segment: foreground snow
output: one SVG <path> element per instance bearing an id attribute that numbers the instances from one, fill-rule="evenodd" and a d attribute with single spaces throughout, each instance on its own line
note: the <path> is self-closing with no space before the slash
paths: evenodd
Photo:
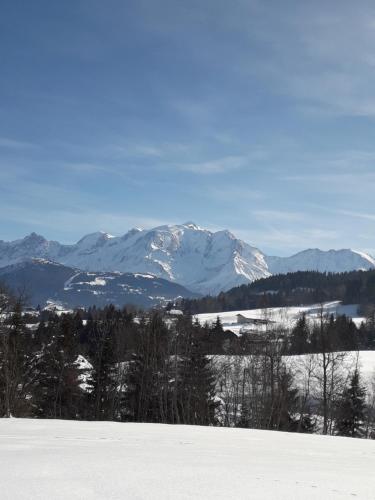
<path id="1" fill-rule="evenodd" d="M 237 429 L 117 423 L 2 419 L 0 423 L 0 479 L 2 500 L 53 500 L 196 499 L 253 499 L 257 500 L 344 499 L 375 499 L 375 480 L 373 474 L 375 463 L 375 442 L 362 440 Z"/>

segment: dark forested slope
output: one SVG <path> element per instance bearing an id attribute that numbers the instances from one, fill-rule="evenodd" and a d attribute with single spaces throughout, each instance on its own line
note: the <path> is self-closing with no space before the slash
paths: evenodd
<path id="1" fill-rule="evenodd" d="M 268 278 L 258 280 L 250 284 L 233 288 L 214 297 L 208 296 L 198 299 L 181 299 L 179 306 L 185 311 L 193 314 L 207 312 L 214 312 L 247 309 L 262 307 L 273 307 L 299 305 L 334 300 L 341 300 L 345 303 L 356 303 L 364 307 L 375 303 L 375 270 L 368 271 L 357 271 L 342 273 L 321 273 L 313 271 L 290 273 L 283 275 L 275 275 Z"/>

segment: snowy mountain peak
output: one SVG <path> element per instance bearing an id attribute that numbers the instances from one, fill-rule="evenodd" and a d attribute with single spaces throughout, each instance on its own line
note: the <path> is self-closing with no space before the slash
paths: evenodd
<path id="1" fill-rule="evenodd" d="M 136 228 L 119 237 L 113 237 L 103 232 L 97 232 L 86 235 L 73 245 L 63 245 L 57 242 L 49 241 L 34 233 L 21 240 L 7 243 L 0 240 L 0 268 L 32 258 L 42 258 L 85 271 L 102 272 L 125 272 L 150 274 L 178 283 L 195 292 L 209 294 L 214 294 L 227 289 L 275 274 L 306 270 L 337 272 L 375 268 L 375 259 L 364 253 L 346 249 L 324 251 L 317 249 L 309 249 L 289 257 L 269 257 L 256 248 L 241 240 L 228 230 L 224 230 L 213 232 L 202 228 L 193 222 L 189 221 L 180 225 L 165 225 L 147 230 Z"/>
<path id="2" fill-rule="evenodd" d="M 195 292 L 214 294 L 238 285 L 269 275 L 263 253 L 237 238 L 227 230 L 214 232 L 203 229 L 193 222 L 189 221 L 180 225 L 166 225 L 147 230 L 133 229 L 121 237 L 110 237 L 106 233 L 98 232 L 87 235 L 73 245 L 62 245 L 42 239 L 41 244 L 24 249 L 17 241 L 15 247 L 10 248 L 10 243 L 0 244 L 0 267 L 34 257 L 47 259 L 87 271 L 115 271 L 152 274 L 183 285 Z"/>
<path id="3" fill-rule="evenodd" d="M 198 226 L 198 225 L 191 221 L 188 221 L 181 225 L 184 226 L 190 229 L 197 230 L 201 230 L 203 229 Z"/>
<path id="4" fill-rule="evenodd" d="M 143 229 L 141 228 L 135 227 L 133 228 L 126 233 L 127 234 L 136 234 L 143 231 Z"/>
<path id="5" fill-rule="evenodd" d="M 113 238 L 113 236 L 107 233 L 102 231 L 98 231 L 98 232 L 91 233 L 81 238 L 76 244 L 82 247 L 85 246 L 89 246 L 96 245 L 103 242 L 107 241 L 109 239 Z"/>
<path id="6" fill-rule="evenodd" d="M 337 272 L 345 272 L 353 270 L 367 270 L 375 267 L 375 260 L 370 256 L 362 252 L 357 252 L 349 249 L 333 250 L 323 251 L 319 249 L 308 249 L 289 257 L 266 257 L 266 261 L 269 269 L 272 274 L 284 274 L 289 272 L 304 271 Z"/>
<path id="7" fill-rule="evenodd" d="M 30 245 L 34 246 L 43 244 L 47 242 L 47 240 L 42 236 L 34 232 L 32 232 L 21 240 L 17 240 L 17 241 L 21 241 L 25 245 Z"/>

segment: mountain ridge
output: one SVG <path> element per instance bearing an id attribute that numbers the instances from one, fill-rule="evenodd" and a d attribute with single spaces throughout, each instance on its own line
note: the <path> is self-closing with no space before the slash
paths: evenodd
<path id="1" fill-rule="evenodd" d="M 43 305 L 50 301 L 55 301 L 70 307 L 86 307 L 95 305 L 101 307 L 109 304 L 113 304 L 119 307 L 130 304 L 142 307 L 151 307 L 165 304 L 178 298 L 191 298 L 199 296 L 182 286 L 150 274 L 110 272 L 89 272 L 44 259 L 34 258 L 0 268 L 0 281 L 16 293 L 20 292 L 25 296 L 25 300 L 33 305 Z"/>
<path id="2" fill-rule="evenodd" d="M 110 272 L 149 273 L 172 282 L 180 284 L 196 293 L 213 295 L 239 285 L 248 283 L 271 275 L 306 270 L 316 270 L 322 272 L 341 272 L 361 269 L 365 270 L 375 268 L 375 259 L 363 252 L 348 249 L 323 251 L 318 249 L 308 249 L 288 257 L 268 256 L 256 247 L 238 238 L 228 230 L 212 231 L 202 228 L 193 222 L 189 221 L 179 225 L 163 225 L 149 229 L 134 228 L 121 236 L 114 236 L 101 231 L 85 235 L 76 243 L 69 245 L 50 240 L 33 232 L 24 238 L 9 242 L 0 241 L 0 268 L 31 258 L 43 258 L 85 271 Z"/>
<path id="3" fill-rule="evenodd" d="M 290 272 L 305 271 L 312 270 L 322 272 L 344 272 L 354 270 L 366 270 L 375 268 L 375 259 L 371 256 L 362 252 L 350 249 L 340 249 L 338 250 L 332 249 L 325 251 L 315 248 L 310 248 L 297 253 L 289 257 L 266 256 L 266 260 L 271 274 L 285 274 Z"/>

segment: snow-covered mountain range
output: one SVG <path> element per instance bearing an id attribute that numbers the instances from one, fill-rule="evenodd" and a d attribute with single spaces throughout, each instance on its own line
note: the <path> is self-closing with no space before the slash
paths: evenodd
<path id="1" fill-rule="evenodd" d="M 181 225 L 166 225 L 147 230 L 133 229 L 121 237 L 114 237 L 106 233 L 100 232 L 87 235 L 73 245 L 64 245 L 33 233 L 22 239 L 9 242 L 0 241 L 0 267 L 8 266 L 32 258 L 43 258 L 86 271 L 109 272 L 148 273 L 182 285 L 197 293 L 212 294 L 274 274 L 305 270 L 313 270 L 337 272 L 375 268 L 375 260 L 369 255 L 351 250 L 325 251 L 310 249 L 287 258 L 267 256 L 256 248 L 237 238 L 230 232 L 226 230 L 214 232 L 201 228 L 193 223 L 189 222 Z"/>

